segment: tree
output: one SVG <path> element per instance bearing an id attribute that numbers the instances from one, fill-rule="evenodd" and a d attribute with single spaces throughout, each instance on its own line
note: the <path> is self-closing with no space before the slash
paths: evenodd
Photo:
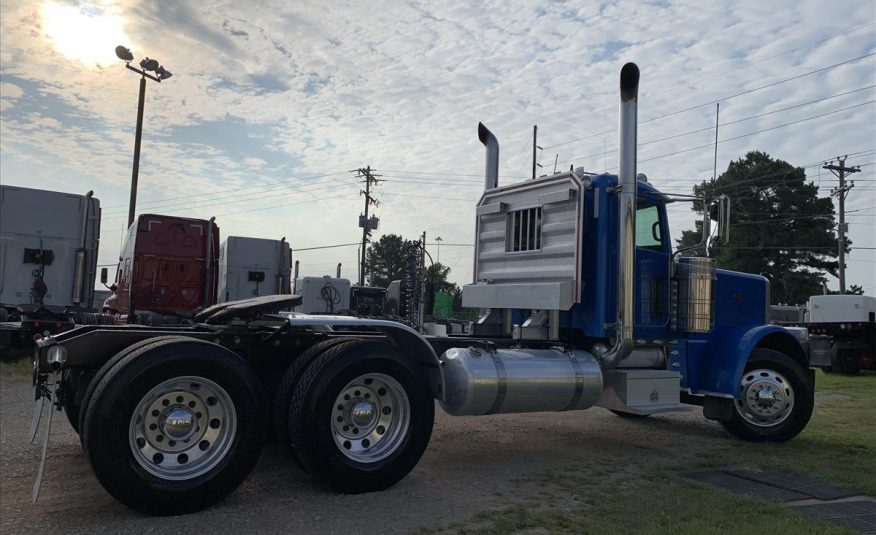
<path id="1" fill-rule="evenodd" d="M 853 284 L 846 290 L 846 295 L 864 295 L 865 292 L 862 286 Z M 834 295 L 839 294 L 839 291 L 833 291 L 829 290 L 828 293 L 830 295 Z"/>
<path id="2" fill-rule="evenodd" d="M 695 194 L 713 200 L 720 194 L 729 195 L 731 202 L 730 243 L 726 246 L 717 246 L 710 250 L 720 268 L 764 275 L 771 282 L 771 303 L 805 303 L 809 296 L 821 293 L 824 272 L 836 275 L 838 267 L 837 256 L 838 239 L 835 232 L 834 209 L 831 199 L 818 197 L 818 186 L 806 180 L 804 169 L 773 158 L 761 151 L 752 151 L 739 160 L 731 162 L 726 171 L 713 182 L 704 182 L 693 187 Z M 678 243 L 679 247 L 699 243 L 701 231 L 684 231 Z M 693 210 L 702 215 L 703 203 L 694 203 Z"/>
<path id="3" fill-rule="evenodd" d="M 400 236 L 393 234 L 386 234 L 371 245 L 366 256 L 366 274 L 371 286 L 386 287 L 394 280 L 399 280 L 404 277 L 406 261 L 406 257 L 417 249 L 417 242 L 404 239 Z"/>

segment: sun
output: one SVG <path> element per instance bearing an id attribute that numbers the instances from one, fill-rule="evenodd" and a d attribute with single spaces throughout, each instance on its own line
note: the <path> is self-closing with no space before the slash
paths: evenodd
<path id="1" fill-rule="evenodd" d="M 123 20 L 107 11 L 106 7 L 90 4 L 68 5 L 52 2 L 46 2 L 40 8 L 44 31 L 56 50 L 71 59 L 90 67 L 105 65 L 118 62 L 113 49 L 118 45 L 131 45 L 123 30 Z"/>

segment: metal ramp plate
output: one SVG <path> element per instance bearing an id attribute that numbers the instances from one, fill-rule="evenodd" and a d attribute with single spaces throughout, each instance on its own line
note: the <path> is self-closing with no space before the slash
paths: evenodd
<path id="1" fill-rule="evenodd" d="M 784 502 L 794 510 L 810 516 L 865 533 L 876 534 L 876 498 L 860 495 L 832 483 L 782 467 L 733 466 L 729 467 L 696 470 L 683 473 L 686 478 L 723 489 L 735 494 L 744 495 L 760 499 Z"/>
<path id="2" fill-rule="evenodd" d="M 810 497 L 821 500 L 834 500 L 855 495 L 855 493 L 826 481 L 781 467 L 740 467 L 726 470 L 728 474 L 775 487 L 789 489 L 793 489 Z"/>
<path id="3" fill-rule="evenodd" d="M 815 518 L 828 521 L 847 528 L 870 534 L 876 534 L 876 500 L 859 500 L 837 503 L 828 503 L 793 507 L 794 509 Z"/>
<path id="4" fill-rule="evenodd" d="M 760 499 L 776 501 L 793 501 L 807 499 L 811 496 L 786 488 L 778 487 L 737 476 L 728 471 L 719 469 L 709 469 L 682 474 L 687 478 L 723 489 L 735 494 L 748 496 Z"/>

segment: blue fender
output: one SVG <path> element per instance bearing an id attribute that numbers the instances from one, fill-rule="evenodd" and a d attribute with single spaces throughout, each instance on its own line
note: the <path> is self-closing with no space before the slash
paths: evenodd
<path id="1" fill-rule="evenodd" d="M 746 326 L 732 327 L 713 333 L 707 354 L 699 357 L 708 360 L 700 363 L 699 385 L 689 385 L 694 393 L 737 398 L 739 394 L 739 387 L 746 364 L 751 353 L 756 348 L 765 348 L 777 350 L 788 355 L 804 367 L 808 366 L 806 351 L 795 336 L 785 328 L 774 325 L 761 325 L 756 327 Z"/>

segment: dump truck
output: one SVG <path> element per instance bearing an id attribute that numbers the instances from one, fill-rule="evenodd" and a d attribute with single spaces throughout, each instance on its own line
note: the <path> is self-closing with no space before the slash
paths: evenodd
<path id="1" fill-rule="evenodd" d="M 29 344 L 33 339 L 72 328 L 74 324 L 94 323 L 102 320 L 94 306 L 94 288 L 96 276 L 101 214 L 100 201 L 90 192 L 83 195 L 4 185 L 0 187 L 0 350 L 11 346 Z"/>
<path id="2" fill-rule="evenodd" d="M 747 441 L 789 441 L 804 429 L 813 411 L 814 377 L 798 333 L 767 322 L 769 283 L 764 277 L 718 269 L 713 258 L 682 255 L 672 251 L 666 206 L 675 200 L 636 174 L 636 136 L 639 69 L 630 62 L 620 72 L 620 158 L 618 175 L 569 171 L 514 184 L 498 184 L 499 142 L 482 123 L 477 132 L 487 151 L 485 190 L 477 204 L 473 282 L 463 288 L 463 304 L 486 310 L 469 336 L 429 336 L 406 324 L 380 318 L 282 312 L 302 301 L 295 295 L 262 296 L 219 304 L 199 312 L 191 325 L 176 327 L 124 326 L 82 327 L 38 341 L 35 366 L 37 405 L 31 437 L 37 433 L 43 402 L 49 400 L 48 429 L 56 408 L 78 414 L 78 430 L 84 452 L 100 484 L 122 504 L 152 514 L 180 514 L 202 509 L 233 492 L 255 467 L 269 431 L 303 469 L 330 488 L 347 493 L 377 492 L 395 484 L 412 470 L 430 443 L 436 401 L 452 416 L 575 410 L 603 407 L 625 417 L 641 417 L 702 406 L 705 418 L 719 422 L 733 435 Z M 728 243 L 729 201 L 721 199 L 698 199 L 715 208 L 718 240 Z M 44 453 L 39 471 L 65 472 L 63 466 L 47 467 Z M 708 240 L 711 210 L 706 209 L 703 236 Z M 45 430 L 43 449 L 48 450 L 49 429 Z"/>

